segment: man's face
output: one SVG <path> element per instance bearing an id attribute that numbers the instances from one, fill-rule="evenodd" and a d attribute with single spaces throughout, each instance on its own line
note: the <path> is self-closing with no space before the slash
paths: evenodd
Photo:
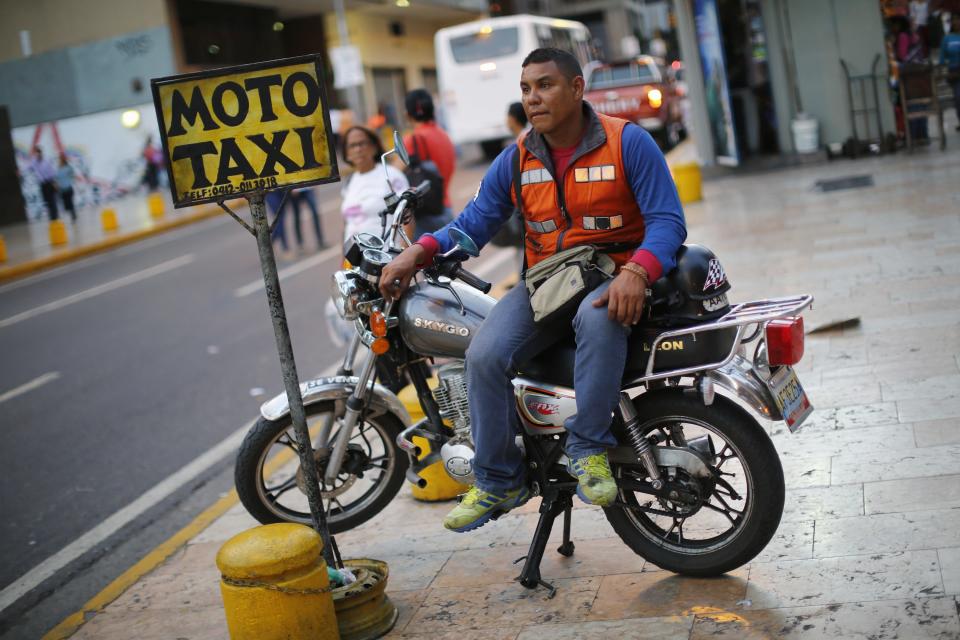
<path id="1" fill-rule="evenodd" d="M 565 77 L 553 61 L 542 63 L 532 63 L 523 68 L 521 78 L 522 103 L 530 124 L 538 133 L 549 134 L 568 122 L 575 114 L 579 115 L 584 85 L 583 78 L 578 76 L 571 80 Z"/>

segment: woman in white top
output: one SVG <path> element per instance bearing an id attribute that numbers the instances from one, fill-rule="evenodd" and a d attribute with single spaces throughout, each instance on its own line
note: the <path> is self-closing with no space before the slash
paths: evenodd
<path id="1" fill-rule="evenodd" d="M 355 169 L 343 188 L 341 211 L 344 217 L 344 240 L 359 232 L 369 232 L 380 236 L 382 228 L 379 213 L 385 208 L 384 197 L 393 191 L 399 192 L 409 188 L 408 180 L 401 171 L 388 164 L 386 177 L 378 161 L 384 151 L 378 136 L 370 130 L 361 126 L 353 126 L 347 130 L 343 137 L 342 152 L 345 161 Z"/>

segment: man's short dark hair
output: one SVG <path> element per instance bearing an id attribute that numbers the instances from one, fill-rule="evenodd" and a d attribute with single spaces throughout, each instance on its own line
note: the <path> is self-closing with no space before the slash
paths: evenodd
<path id="1" fill-rule="evenodd" d="M 508 115 L 514 119 L 521 127 L 525 127 L 529 123 L 521 102 L 513 102 L 508 108 Z"/>
<path id="2" fill-rule="evenodd" d="M 429 93 L 424 89 L 415 89 L 407 94 L 405 100 L 405 105 L 408 115 L 414 120 L 418 122 L 428 122 L 434 120 L 434 106 L 433 101 Z"/>
<path id="3" fill-rule="evenodd" d="M 522 63 L 522 67 L 525 67 L 532 63 L 539 63 L 554 62 L 560 71 L 567 79 L 572 81 L 577 76 L 583 76 L 583 72 L 580 64 L 576 58 L 568 51 L 550 47 L 536 49 L 528 54 Z"/>

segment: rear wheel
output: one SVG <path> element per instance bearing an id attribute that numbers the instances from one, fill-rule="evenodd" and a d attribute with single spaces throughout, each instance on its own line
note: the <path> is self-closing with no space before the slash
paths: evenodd
<path id="1" fill-rule="evenodd" d="M 605 508 L 606 517 L 622 540 L 637 553 L 661 568 L 685 575 L 712 576 L 723 574 L 747 563 L 764 548 L 776 532 L 784 505 L 784 479 L 778 455 L 768 436 L 751 416 L 732 402 L 720 396 L 708 407 L 698 399 L 673 390 L 646 394 L 635 400 L 641 431 L 654 445 L 685 448 L 696 452 L 713 472 L 709 478 L 699 478 L 678 467 L 660 467 L 662 477 L 675 492 L 669 499 L 631 490 L 624 486 L 650 481 L 640 464 L 614 464 L 613 470 L 619 485 L 619 501 L 627 506 Z"/>

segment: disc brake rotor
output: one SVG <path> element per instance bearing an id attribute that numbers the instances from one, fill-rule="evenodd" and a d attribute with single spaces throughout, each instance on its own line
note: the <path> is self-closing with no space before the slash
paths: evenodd
<path id="1" fill-rule="evenodd" d="M 314 457 L 318 474 L 321 479 L 321 497 L 327 499 L 339 496 L 351 488 L 358 478 L 355 474 L 342 472 L 338 475 L 333 488 L 324 490 L 325 483 L 322 482 L 328 456 L 318 451 L 314 451 Z M 355 448 L 356 445 L 349 445 L 341 467 L 354 466 L 350 464 L 350 458 L 359 456 L 366 457 L 364 453 Z M 299 490 L 306 496 L 306 479 L 302 467 L 298 466 L 296 474 L 296 483 Z"/>

